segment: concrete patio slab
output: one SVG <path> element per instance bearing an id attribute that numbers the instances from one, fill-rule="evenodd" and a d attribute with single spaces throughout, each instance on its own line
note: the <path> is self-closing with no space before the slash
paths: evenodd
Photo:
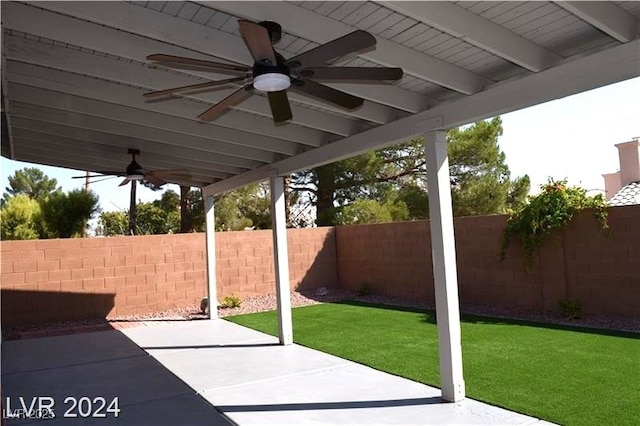
<path id="1" fill-rule="evenodd" d="M 197 391 L 230 419 L 239 424 L 500 424 L 522 425 L 543 424 L 537 419 L 469 399 L 453 404 L 442 401 L 438 389 L 395 376 L 302 346 L 278 346 L 276 338 L 221 320 L 198 324 L 180 329 L 183 336 L 169 336 L 170 330 L 163 327 L 128 329 L 122 332 L 145 349 L 151 348 L 156 359 Z M 191 350 L 176 351 L 175 341 L 193 343 Z M 186 334 L 194 332 L 200 337 L 200 343 Z"/>
<path id="2" fill-rule="evenodd" d="M 3 342 L 1 350 L 2 356 L 2 374 L 23 372 L 77 365 L 81 363 L 89 363 L 135 356 L 143 356 L 147 354 L 130 340 L 122 338 L 122 334 L 116 331 L 85 333 L 81 335 L 69 335 Z M 34 356 L 24 356 L 29 354 Z"/>
<path id="3" fill-rule="evenodd" d="M 53 420 L 24 422 L 9 420 L 6 425 L 31 425 L 64 426 L 69 425 L 96 426 L 108 424 L 114 424 L 124 426 L 144 426 L 148 425 L 185 426 L 231 426 L 235 424 L 215 410 L 208 402 L 193 394 L 183 394 L 123 407 L 118 419 L 110 418 L 57 418 Z"/>
<path id="4" fill-rule="evenodd" d="M 128 329 L 6 342 L 2 343 L 2 384 L 5 396 L 15 398 L 47 395 L 55 398 L 57 419 L 45 421 L 47 425 L 57 426 L 66 424 L 187 425 L 269 424 L 483 424 L 541 425 L 550 423 L 468 399 L 459 403 L 445 403 L 440 398 L 440 390 L 382 372 L 330 355 L 297 345 L 279 346 L 275 338 L 222 320 L 206 321 L 151 323 Z M 60 419 L 65 409 L 63 402 L 67 396 L 119 398 L 121 412 L 119 418 L 95 419 Z M 11 419 L 6 424 L 30 424 L 43 422 Z"/>
<path id="5" fill-rule="evenodd" d="M 442 402 L 439 389 L 432 388 L 356 364 L 281 378 L 266 382 L 252 383 L 231 388 L 214 389 L 204 392 L 203 396 L 238 424 L 297 424 L 326 423 L 329 418 L 331 424 L 492 424 L 524 425 L 533 423 L 530 417 L 500 409 L 471 400 L 453 404 Z"/>
<path id="6" fill-rule="evenodd" d="M 36 397 L 52 397 L 55 403 L 56 420 L 7 419 L 7 425 L 43 423 L 49 425 L 81 424 L 166 425 L 230 425 L 229 420 L 178 378 L 119 331 L 104 331 L 91 333 L 2 342 L 2 387 L 4 396 L 12 399 L 11 409 L 20 408 L 20 396 L 29 403 Z M 65 411 L 71 407 L 71 402 L 65 403 L 66 397 L 73 397 L 77 401 L 84 397 L 103 397 L 108 403 L 118 398 L 120 412 L 117 418 L 108 412 L 106 418 L 63 418 Z"/>
<path id="7" fill-rule="evenodd" d="M 171 322 L 171 327 L 156 327 L 157 324 L 150 322 L 148 327 L 138 327 L 123 329 L 122 332 L 134 341 L 143 349 L 152 355 L 160 355 L 187 350 L 213 348 L 231 344 L 266 343 L 277 343 L 277 339 L 246 328 L 238 329 L 233 324 L 226 321 L 211 321 L 202 320 L 189 322 L 181 321 Z"/>

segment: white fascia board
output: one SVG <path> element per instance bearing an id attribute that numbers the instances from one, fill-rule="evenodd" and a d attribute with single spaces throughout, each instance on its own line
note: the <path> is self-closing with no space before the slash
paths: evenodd
<path id="1" fill-rule="evenodd" d="M 202 188 L 203 192 L 203 196 L 212 196 L 252 183 L 264 181 L 272 177 L 277 176 L 276 169 L 271 166 L 273 165 L 265 165 L 260 168 L 247 172 L 243 174 L 234 176 L 206 186 Z"/>

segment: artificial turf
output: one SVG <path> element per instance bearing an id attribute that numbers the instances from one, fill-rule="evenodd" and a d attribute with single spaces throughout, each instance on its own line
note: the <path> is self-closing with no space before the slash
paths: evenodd
<path id="1" fill-rule="evenodd" d="M 462 316 L 462 343 L 467 396 L 525 414 L 566 425 L 640 425 L 640 334 L 617 333 L 473 316 Z M 385 307 L 352 302 L 312 305 L 293 309 L 294 339 L 296 343 L 430 385 L 439 386 L 437 336 L 434 312 L 421 310 Z M 277 336 L 277 319 L 275 311 L 226 318 L 230 321 Z"/>

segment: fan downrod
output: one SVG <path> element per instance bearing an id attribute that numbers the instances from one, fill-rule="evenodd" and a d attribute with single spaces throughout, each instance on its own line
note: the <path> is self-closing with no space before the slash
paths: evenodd
<path id="1" fill-rule="evenodd" d="M 282 36 L 282 29 L 281 25 L 275 22 L 271 21 L 262 21 L 257 24 L 267 29 L 272 45 L 280 41 Z"/>

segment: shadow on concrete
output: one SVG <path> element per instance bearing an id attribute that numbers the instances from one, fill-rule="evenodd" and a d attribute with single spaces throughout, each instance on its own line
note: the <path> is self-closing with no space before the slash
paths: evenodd
<path id="1" fill-rule="evenodd" d="M 111 293 L 98 294 L 94 293 L 85 293 L 29 290 L 2 289 L 0 293 L 1 303 L 1 318 L 3 326 L 10 327 L 19 326 L 49 324 L 64 321 L 74 321 L 90 319 L 105 319 L 114 306 L 115 294 Z"/>
<path id="2" fill-rule="evenodd" d="M 165 350 L 188 349 L 205 349 L 214 348 L 224 349 L 235 348 L 239 349 L 246 348 L 268 347 L 281 346 L 279 343 L 256 343 L 252 344 L 224 344 L 202 345 L 169 346 L 142 346 L 141 348 L 145 350 Z"/>
<path id="3" fill-rule="evenodd" d="M 222 405 L 217 408 L 224 412 L 259 412 L 278 411 L 323 410 L 357 409 L 370 408 L 400 407 L 411 406 L 421 406 L 431 404 L 440 404 L 447 403 L 440 397 L 428 397 L 426 398 L 414 398 L 390 400 L 349 401 L 337 402 L 307 403 L 268 404 L 260 405 Z"/>
<path id="4" fill-rule="evenodd" d="M 183 318 L 171 318 L 173 317 L 166 318 L 162 317 L 142 318 L 118 319 L 108 320 L 112 323 L 139 323 L 140 321 L 149 322 L 159 322 L 163 323 L 168 322 L 177 322 L 194 321 L 207 320 L 208 318 L 203 314 L 198 314 L 198 316 L 187 317 Z"/>
<path id="5" fill-rule="evenodd" d="M 18 409 L 20 396 L 29 404 L 34 397 L 45 396 L 53 398 L 56 419 L 42 421 L 51 426 L 71 424 L 173 425 L 229 425 L 233 424 L 213 406 L 180 379 L 140 348 L 121 332 L 113 330 L 98 332 L 2 342 L 2 384 L 4 400 L 9 402 Z M 65 412 L 71 408 L 71 402 L 66 398 L 74 398 L 78 401 L 83 397 L 93 398 L 103 397 L 108 405 L 117 398 L 119 411 L 117 418 L 113 412 L 102 411 L 107 417 L 101 418 L 82 417 L 76 408 L 70 412 L 79 416 L 75 418 L 64 418 Z M 6 425 L 22 424 L 34 421 L 21 419 L 8 419 Z M 98 407 L 90 404 L 92 411 Z"/>

